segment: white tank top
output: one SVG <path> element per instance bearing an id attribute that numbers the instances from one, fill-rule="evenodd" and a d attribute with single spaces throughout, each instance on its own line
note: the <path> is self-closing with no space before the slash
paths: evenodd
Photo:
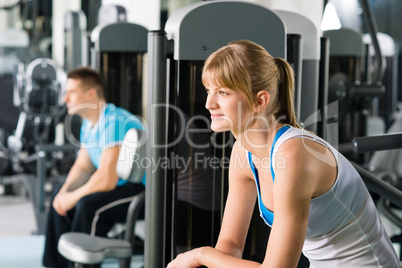
<path id="1" fill-rule="evenodd" d="M 348 160 L 329 144 L 322 139 L 306 131 L 291 127 L 277 140 L 273 152 L 274 157 L 280 146 L 287 140 L 297 137 L 316 141 L 331 150 L 336 159 L 338 168 L 336 181 L 329 191 L 322 195 L 311 200 L 308 227 L 303 252 L 310 262 L 310 267 L 323 267 L 327 268 L 334 267 L 349 267 L 353 268 L 360 267 L 384 267 L 389 268 L 400 267 L 400 263 L 392 244 L 380 220 L 374 203 L 361 177 Z M 320 157 L 319 153 L 310 149 L 310 152 Z M 271 164 L 275 167 L 275 156 Z"/>

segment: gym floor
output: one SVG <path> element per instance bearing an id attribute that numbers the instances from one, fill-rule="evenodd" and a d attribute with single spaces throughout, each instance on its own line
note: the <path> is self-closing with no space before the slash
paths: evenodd
<path id="1" fill-rule="evenodd" d="M 21 268 L 42 268 L 42 259 L 44 240 L 44 235 L 35 234 L 36 230 L 36 224 L 35 220 L 34 209 L 30 200 L 24 196 L 24 191 L 17 195 L 4 195 L 4 186 L 0 184 L 0 267 Z M 143 256 L 136 255 L 132 257 L 131 268 L 143 267 Z M 102 268 L 118 268 L 118 260 L 109 259 L 102 264 Z"/>

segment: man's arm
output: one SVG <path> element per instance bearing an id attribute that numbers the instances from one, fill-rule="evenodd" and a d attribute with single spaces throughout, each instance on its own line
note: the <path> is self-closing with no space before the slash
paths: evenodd
<path id="1" fill-rule="evenodd" d="M 63 185 L 59 192 L 71 191 L 83 185 L 88 180 L 95 170 L 91 160 L 86 150 L 86 149 L 81 148 L 77 157 L 67 176 L 66 180 Z"/>
<path id="2" fill-rule="evenodd" d="M 77 188 L 75 188 L 77 182 L 84 180 L 88 177 L 89 172 L 93 170 L 93 166 L 86 151 L 84 149 L 81 157 L 81 152 L 68 176 L 65 184 L 54 200 L 53 205 L 56 211 L 61 215 L 66 215 L 67 211 L 72 209 L 82 197 L 93 193 L 100 192 L 111 191 L 116 187 L 118 179 L 119 179 L 116 172 L 117 161 L 119 156 L 120 146 L 115 146 L 107 149 L 102 153 L 98 169 L 94 171 L 86 182 Z M 90 165 L 88 163 L 89 159 Z"/>

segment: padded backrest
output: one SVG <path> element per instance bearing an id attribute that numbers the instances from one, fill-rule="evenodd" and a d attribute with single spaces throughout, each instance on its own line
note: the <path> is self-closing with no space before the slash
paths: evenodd
<path id="1" fill-rule="evenodd" d="M 119 177 L 126 180 L 137 183 L 141 182 L 145 173 L 145 169 L 142 161 L 145 156 L 145 143 L 142 138 L 144 135 L 145 131 L 132 128 L 126 134 L 122 145 L 120 151 L 116 170 Z"/>
<path id="2" fill-rule="evenodd" d="M 59 103 L 61 91 L 57 81 L 57 68 L 55 62 L 46 58 L 40 58 L 33 61 L 28 65 L 26 73 L 27 77 L 25 93 L 26 105 L 23 106 L 26 113 L 48 113 L 50 114 Z"/>

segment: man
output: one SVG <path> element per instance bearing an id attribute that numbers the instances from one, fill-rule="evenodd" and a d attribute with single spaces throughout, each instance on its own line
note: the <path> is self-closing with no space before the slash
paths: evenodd
<path id="1" fill-rule="evenodd" d="M 100 236 L 105 236 L 115 222 L 124 222 L 126 218 L 126 213 L 130 202 L 135 195 L 144 189 L 145 181 L 139 184 L 128 182 L 118 178 L 116 171 L 116 167 L 121 144 L 127 131 L 132 128 L 144 129 L 139 119 L 127 111 L 112 104 L 106 103 L 104 97 L 101 78 L 98 72 L 86 67 L 80 67 L 69 72 L 64 100 L 67 106 L 69 115 L 78 114 L 83 120 L 80 133 L 80 151 L 64 183 L 54 196 L 48 216 L 43 264 L 46 267 L 68 267 L 68 261 L 57 252 L 57 245 L 60 235 L 69 231 L 84 232 Z"/>

